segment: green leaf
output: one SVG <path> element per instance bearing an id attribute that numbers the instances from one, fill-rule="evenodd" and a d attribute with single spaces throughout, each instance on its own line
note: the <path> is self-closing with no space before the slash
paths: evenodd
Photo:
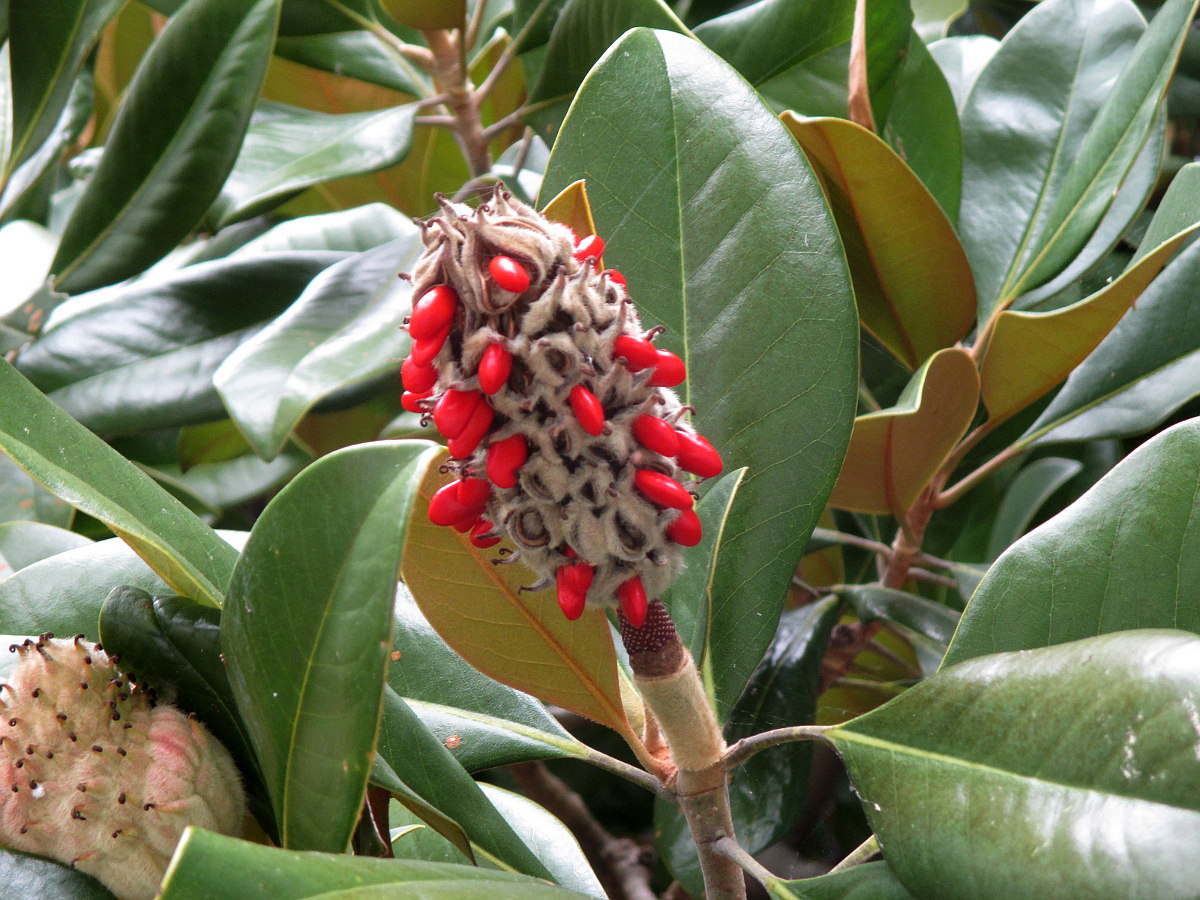
<path id="1" fill-rule="evenodd" d="M 928 49 L 946 78 L 957 107 L 961 110 L 978 75 L 994 55 L 999 46 L 999 41 L 986 35 L 965 35 L 945 38 L 929 44 Z"/>
<path id="2" fill-rule="evenodd" d="M 90 545 L 92 541 L 86 537 L 58 527 L 37 522 L 22 521 L 0 522 L 0 580 L 10 577 L 13 573 L 43 559 L 74 549 Z"/>
<path id="3" fill-rule="evenodd" d="M 939 603 L 920 596 L 901 591 L 873 585 L 854 585 L 838 591 L 839 595 L 848 599 L 861 621 L 869 621 L 880 619 L 900 625 L 943 646 L 950 641 L 959 620 L 959 614 Z"/>
<path id="4" fill-rule="evenodd" d="M 234 162 L 270 57 L 279 0 L 232 3 L 227 0 L 193 0 L 173 16 L 142 62 L 114 124 L 102 159 L 64 228 L 61 245 L 52 267 L 59 290 L 75 293 L 118 281 L 138 273 L 164 255 L 191 231 L 216 196 Z"/>
<path id="5" fill-rule="evenodd" d="M 232 417 L 254 449 L 263 459 L 272 459 L 283 448 L 293 428 L 317 401 L 337 390 L 397 369 L 410 344 L 406 333 L 400 328 L 411 304 L 411 286 L 396 275 L 410 267 L 424 248 L 414 225 L 407 236 L 337 263 L 316 278 L 288 310 L 231 354 L 216 371 L 213 381 Z"/>
<path id="6" fill-rule="evenodd" d="M 697 411 L 697 424 L 722 453 L 728 469 L 749 467 L 727 523 L 713 590 L 715 614 L 730 627 L 708 665 L 726 675 L 716 699 L 723 718 L 771 641 L 787 585 L 835 477 L 849 433 L 855 397 L 857 328 L 847 271 L 834 224 L 814 175 L 785 129 L 734 71 L 697 43 L 680 35 L 639 29 L 625 35 L 595 67 L 581 89 L 559 135 L 543 185 L 545 197 L 584 177 L 597 226 L 607 243 L 606 259 L 623 270 L 646 327 L 664 325 L 663 345 L 681 354 L 693 375 L 679 391 Z"/>
<path id="7" fill-rule="evenodd" d="M 583 896 L 526 876 L 470 866 L 399 859 L 385 859 L 281 850 L 189 827 L 185 832 L 164 882 L 162 900 L 242 900 L 255 894 L 281 900 L 326 897 L 341 900 L 456 900 L 492 900 L 515 896 L 532 900 L 569 900 Z M 368 886 L 388 886 L 377 893 Z"/>
<path id="8" fill-rule="evenodd" d="M 65 528 L 70 527 L 74 514 L 74 508 L 47 490 L 6 456 L 0 455 L 0 521 L 36 521 Z"/>
<path id="9" fill-rule="evenodd" d="M 49 395 L 54 402 L 94 430 L 118 433 L 160 428 L 223 417 L 224 408 L 211 379 L 221 363 L 266 320 L 283 312 L 317 274 L 344 256 L 325 252 L 280 252 L 199 263 L 162 277 L 80 296 L 62 307 L 65 317 L 17 357 L 20 371 Z"/>
<path id="10" fill-rule="evenodd" d="M 589 750 L 565 731 L 537 700 L 490 679 L 473 668 L 447 645 L 424 618 L 405 586 L 400 584 L 393 633 L 394 660 L 388 672 L 388 684 L 420 718 L 427 728 L 443 742 L 452 734 L 459 737 L 451 751 L 455 759 L 470 772 L 523 761 L 568 756 L 586 756 Z"/>
<path id="11" fill-rule="evenodd" d="M 1066 895 L 1111 900 L 1140 896 L 1171 900 L 1195 897 L 1195 873 L 1200 865 L 1200 763 L 1197 759 L 1196 709 L 1200 706 L 1200 637 L 1171 631 L 1141 631 L 1106 635 L 1051 648 L 987 656 L 944 670 L 879 709 L 827 732 L 844 760 L 890 866 L 914 895 L 958 900 L 1035 900 Z"/>
<path id="12" fill-rule="evenodd" d="M 1173 65 L 1195 5 L 1194 0 L 1167 0 L 1148 29 L 1132 3 L 1067 2 L 1055 0 L 1038 5 L 1012 30 L 974 84 L 963 109 L 964 191 L 959 230 L 976 274 L 981 322 L 1026 290 L 1048 280 L 1078 256 L 1150 136 Z M 1035 80 L 1027 76 L 1034 69 L 1041 75 Z"/>
<path id="13" fill-rule="evenodd" d="M 1046 457 L 1031 462 L 1022 469 L 1005 492 L 992 527 L 986 559 L 994 560 L 1009 546 L 1024 534 L 1029 524 L 1048 498 L 1083 470 L 1083 464 L 1076 460 L 1058 457 Z"/>
<path id="14" fill-rule="evenodd" d="M 316 251 L 327 250 L 349 253 L 366 251 L 404 236 L 410 232 L 411 219 L 384 203 L 371 203 L 365 205 L 329 213 L 305 216 L 284 221 L 247 243 L 232 254 L 232 258 L 249 257 L 261 253 L 271 253 L 292 250 Z"/>
<path id="15" fill-rule="evenodd" d="M 229 599 L 221 630 L 221 643 L 238 706 L 259 757 L 284 846 L 345 850 L 358 816 L 370 768 L 381 705 L 395 579 L 408 511 L 421 474 L 436 451 L 426 442 L 381 442 L 339 450 L 308 467 L 273 499 L 255 525 L 230 582 Z"/>
<path id="16" fill-rule="evenodd" d="M 1200 605 L 1190 600 L 1200 592 L 1200 508 L 1195 461 L 1200 453 L 1200 421 L 1192 420 L 1165 431 L 1130 454 L 1073 505 L 1011 546 L 993 565 L 970 601 L 946 657 L 945 666 L 985 653 L 1040 647 L 1100 634 L 1136 628 L 1175 628 L 1200 632 Z"/>
<path id="17" fill-rule="evenodd" d="M 785 888 L 794 890 L 797 895 L 808 900 L 915 900 L 885 861 L 878 861 L 857 865 L 846 870 L 817 877 L 779 883 Z M 772 888 L 769 882 L 768 891 Z"/>
<path id="18" fill-rule="evenodd" d="M 903 160 L 873 133 L 852 122 L 834 118 L 801 119 L 786 111 L 781 118 L 819 173 L 834 212 L 846 250 L 860 316 L 865 327 L 911 369 L 919 368 L 932 354 L 963 339 L 975 321 L 975 292 L 970 267 L 952 226 L 937 202 Z"/>
<path id="19" fill-rule="evenodd" d="M 62 863 L 6 849 L 0 849 L 0 883 L 4 884 L 6 892 L 15 897 L 69 897 L 73 900 L 118 900 L 101 883 L 92 877 Z"/>
<path id="20" fill-rule="evenodd" d="M 402 162 L 410 150 L 416 105 L 411 104 L 381 111 L 333 115 L 262 101 L 251 123 L 236 161 L 209 215 L 222 226 L 266 212 L 301 190 L 337 178 L 373 172 Z"/>
<path id="21" fill-rule="evenodd" d="M 6 399 L 0 406 L 0 449 L 61 498 L 108 525 L 178 592 L 206 605 L 220 606 L 237 553 L 168 493 L 126 459 L 47 400 L 7 362 L 0 362 L 0 395 Z"/>
<path id="22" fill-rule="evenodd" d="M 401 66 L 388 52 L 388 47 L 374 35 L 366 31 L 358 30 L 303 36 L 281 37 L 276 41 L 275 52 L 277 56 L 317 69 L 382 86 L 401 93 L 419 95 L 425 90 L 410 75 L 411 70 Z"/>
<path id="23" fill-rule="evenodd" d="M 903 516 L 969 428 L 978 407 L 978 374 L 969 353 L 955 346 L 937 352 L 915 373 L 893 407 L 856 417 L 852 440 L 830 501 L 835 507 L 857 511 Z"/>
<path id="24" fill-rule="evenodd" d="M 50 135 L 67 105 L 75 79 L 103 29 L 122 4 L 119 0 L 43 0 L 37 4 L 15 4 L 8 10 L 8 31 L 10 58 L 12 143 L 4 168 L 5 178 L 31 156 Z"/>

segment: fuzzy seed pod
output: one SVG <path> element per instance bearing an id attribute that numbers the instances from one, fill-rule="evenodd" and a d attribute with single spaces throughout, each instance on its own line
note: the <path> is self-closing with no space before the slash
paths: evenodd
<path id="1" fill-rule="evenodd" d="M 121 672 L 98 646 L 80 640 L 55 640 L 46 635 L 10 648 L 21 657 L 2 693 L 4 708 L 0 728 L 0 843 L 15 849 L 56 859 L 94 876 L 122 900 L 149 900 L 154 897 L 182 831 L 190 824 L 235 836 L 241 832 L 245 806 L 239 776 L 227 751 L 194 719 L 167 705 L 155 705 L 150 692 Z"/>
<path id="2" fill-rule="evenodd" d="M 671 387 L 684 381 L 684 363 L 676 356 L 653 346 L 619 273 L 597 269 L 605 242 L 595 235 L 578 240 L 569 228 L 549 221 L 501 188 L 478 210 L 442 201 L 442 212 L 422 224 L 425 249 L 411 276 L 415 296 L 437 298 L 437 310 L 454 310 L 448 333 L 431 334 L 443 321 L 429 313 L 435 301 L 421 301 L 404 385 L 411 393 L 425 390 L 426 363 L 437 371 L 430 395 L 409 401 L 429 414 L 447 438 L 459 479 L 469 479 L 471 504 L 461 502 L 459 494 L 439 491 L 429 511 L 435 523 L 468 528 L 477 547 L 503 533 L 517 546 L 514 555 L 539 575 L 535 588 L 557 585 L 560 605 L 568 618 L 578 618 L 585 606 L 625 606 L 632 620 L 644 618 L 647 599 L 661 595 L 681 568 L 681 544 L 699 541 L 699 521 L 691 510 L 694 475 L 709 477 L 719 471 L 719 455 L 692 430 Z M 691 470 L 674 457 L 682 445 L 694 450 Z"/>

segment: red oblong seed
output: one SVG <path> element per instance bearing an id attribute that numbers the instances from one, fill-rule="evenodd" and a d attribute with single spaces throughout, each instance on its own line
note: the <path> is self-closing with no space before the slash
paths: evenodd
<path id="1" fill-rule="evenodd" d="M 567 619 L 573 621 L 578 619 L 583 613 L 586 603 L 586 596 L 594 575 L 592 567 L 584 562 L 568 565 L 564 565 L 557 570 L 556 577 L 557 601 Z"/>
<path id="2" fill-rule="evenodd" d="M 491 494 L 491 483 L 484 478 L 466 478 L 458 482 L 458 501 L 467 507 L 481 507 L 485 505 Z"/>
<path id="3" fill-rule="evenodd" d="M 628 335 L 621 335 L 614 340 L 613 353 L 614 357 L 623 357 L 626 361 L 626 366 L 630 371 L 635 372 L 654 366 L 658 363 L 658 351 L 650 341 Z"/>
<path id="4" fill-rule="evenodd" d="M 646 618 L 648 605 L 645 590 L 640 577 L 635 575 L 620 585 L 617 590 L 617 595 L 620 607 L 626 619 L 635 627 L 642 627 Z"/>
<path id="5" fill-rule="evenodd" d="M 679 450 L 679 436 L 675 429 L 664 420 L 647 414 L 636 417 L 631 428 L 635 438 L 645 447 L 666 457 L 673 457 Z"/>
<path id="6" fill-rule="evenodd" d="M 431 499 L 428 510 L 428 514 L 430 521 L 439 526 L 452 526 L 468 518 L 473 519 L 479 513 L 462 505 L 458 499 L 458 487 L 455 481 L 437 490 Z"/>
<path id="7" fill-rule="evenodd" d="M 502 538 L 499 536 L 484 536 L 493 530 L 494 526 L 492 522 L 483 518 L 477 520 L 470 533 L 470 542 L 475 546 L 482 549 L 486 549 L 492 547 L 501 542 Z"/>
<path id="8" fill-rule="evenodd" d="M 455 438 L 465 429 L 477 406 L 483 399 L 482 394 L 476 390 L 460 391 L 451 389 L 445 392 L 434 407 L 434 422 L 441 433 L 448 439 Z"/>
<path id="9" fill-rule="evenodd" d="M 621 272 L 615 269 L 607 269 L 606 271 L 608 274 L 611 281 L 623 287 L 627 288 L 627 283 L 626 279 Z"/>
<path id="10" fill-rule="evenodd" d="M 426 292 L 414 305 L 409 321 L 408 330 L 413 340 L 429 340 L 452 323 L 458 303 L 457 296 L 453 289 L 446 285 L 437 285 Z"/>
<path id="11" fill-rule="evenodd" d="M 447 446 L 451 456 L 457 459 L 464 459 L 473 453 L 490 428 L 494 417 L 494 411 L 486 401 L 481 398 L 474 410 L 470 419 L 460 434 L 449 440 Z"/>
<path id="12" fill-rule="evenodd" d="M 414 341 L 409 358 L 418 366 L 428 366 L 441 350 L 449 334 L 450 329 L 448 325 L 432 337 L 427 339 Z"/>
<path id="13" fill-rule="evenodd" d="M 679 545 L 689 547 L 696 546 L 702 538 L 703 529 L 699 518 L 694 509 L 689 509 L 683 511 L 665 530 L 666 537 Z"/>
<path id="14" fill-rule="evenodd" d="M 404 409 L 409 412 L 418 414 L 426 412 L 425 408 L 421 405 L 421 401 L 431 395 L 428 391 L 418 393 L 410 391 L 404 391 L 401 397 L 401 404 Z"/>
<path id="15" fill-rule="evenodd" d="M 437 381 L 438 375 L 436 370 L 431 364 L 418 365 L 411 356 L 404 360 L 401 367 L 402 383 L 407 390 L 418 394 L 425 394 L 433 388 Z"/>
<path id="16" fill-rule="evenodd" d="M 605 416 L 603 406 L 593 393 L 582 385 L 577 385 L 569 392 L 569 402 L 575 415 L 581 426 L 588 433 L 594 436 L 602 434 Z"/>
<path id="17" fill-rule="evenodd" d="M 517 483 L 517 472 L 524 464 L 528 456 L 528 446 L 524 437 L 518 433 L 488 446 L 486 469 L 488 477 L 498 488 L 513 488 Z"/>
<path id="18" fill-rule="evenodd" d="M 504 345 L 497 343 L 492 343 L 484 351 L 479 364 L 478 375 L 480 386 L 483 392 L 488 395 L 495 394 L 507 381 L 513 364 L 512 355 Z"/>
<path id="19" fill-rule="evenodd" d="M 686 367 L 682 360 L 672 352 L 665 350 L 656 350 L 657 359 L 655 365 L 655 371 L 648 383 L 651 386 L 673 387 L 682 383 L 686 378 Z"/>
<path id="20" fill-rule="evenodd" d="M 600 258 L 603 254 L 605 247 L 605 241 L 597 235 L 593 234 L 584 237 L 579 240 L 573 253 L 573 257 L 579 262 L 583 262 L 590 258 Z"/>
<path id="21" fill-rule="evenodd" d="M 634 480 L 635 488 L 654 504 L 664 508 L 689 509 L 694 505 L 694 499 L 681 484 L 665 474 L 649 469 L 640 469 L 635 472 Z"/>
<path id="22" fill-rule="evenodd" d="M 722 472 L 723 462 L 717 450 L 702 435 L 682 431 L 678 431 L 679 449 L 677 455 L 679 465 L 684 469 L 702 478 L 712 477 Z"/>
<path id="23" fill-rule="evenodd" d="M 508 256 L 496 256 L 489 261 L 489 272 L 497 285 L 503 289 L 515 293 L 521 293 L 528 289 L 531 280 L 529 274 L 520 263 Z"/>

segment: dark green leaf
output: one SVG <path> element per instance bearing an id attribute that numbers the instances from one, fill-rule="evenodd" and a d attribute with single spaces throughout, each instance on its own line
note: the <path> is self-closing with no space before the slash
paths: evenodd
<path id="1" fill-rule="evenodd" d="M 101 883 L 91 877 L 64 864 L 6 849 L 0 849 L 0 880 L 6 893 L 13 897 L 32 898 L 70 898 L 74 900 L 118 900 Z"/>
<path id="2" fill-rule="evenodd" d="M 378 111 L 332 115 L 263 101 L 251 123 L 237 159 L 209 215 L 222 226 L 263 213 L 310 186 L 333 179 L 372 172 L 400 163 L 408 154 L 411 144 L 415 104 Z"/>
<path id="3" fill-rule="evenodd" d="M 1160 434 L 1128 456 L 1073 505 L 1011 546 L 993 565 L 970 601 L 946 657 L 945 666 L 985 653 L 1040 647 L 1105 633 L 1136 628 L 1176 628 L 1200 632 L 1200 605 L 1193 600 L 1200 592 L 1200 506 L 1196 461 L 1200 456 L 1200 421 L 1191 420 Z"/>
<path id="4" fill-rule="evenodd" d="M 872 862 L 858 865 L 843 871 L 808 879 L 782 882 L 782 886 L 806 900 L 916 900 L 885 862 Z"/>
<path id="5" fill-rule="evenodd" d="M 383 43 L 374 35 L 362 30 L 356 30 L 306 36 L 282 37 L 276 41 L 275 52 L 278 56 L 310 67 L 389 88 L 402 93 L 418 95 L 425 89 L 414 82 L 409 70 L 398 65 Z"/>
<path id="6" fill-rule="evenodd" d="M 993 525 L 988 545 L 987 560 L 993 561 L 1009 546 L 1024 534 L 1034 517 L 1051 495 L 1073 478 L 1083 469 L 1083 464 L 1076 460 L 1058 457 L 1046 457 L 1035 461 L 1024 467 L 1006 490 Z"/>
<path id="7" fill-rule="evenodd" d="M 104 155 L 65 227 L 59 251 L 52 266 L 58 288 L 73 294 L 133 276 L 164 255 L 195 226 L 218 192 L 235 159 L 270 57 L 279 0 L 231 3 L 226 0 L 193 0 L 172 18 L 141 63 L 112 129 Z"/>
<path id="8" fill-rule="evenodd" d="M 857 616 L 864 621 L 880 619 L 897 624 L 926 637 L 944 646 L 950 641 L 959 619 L 958 613 L 932 600 L 902 591 L 871 585 L 849 587 L 838 592 L 849 600 Z"/>
<path id="9" fill-rule="evenodd" d="M 1053 647 L 974 659 L 943 671 L 876 710 L 827 732 L 842 756 L 891 867 L 916 896 L 963 900 L 1040 900 L 1056 895 L 1121 900 L 1136 896 L 1175 900 L 1195 897 L 1195 873 L 1200 865 L 1200 761 L 1197 756 L 1197 709 L 1200 705 L 1200 637 L 1173 631 L 1141 631 L 1110 634 Z"/>
<path id="10" fill-rule="evenodd" d="M 424 249 L 417 228 L 410 225 L 409 235 L 331 266 L 311 283 L 293 306 L 227 358 L 214 375 L 214 382 L 232 417 L 255 450 L 265 459 L 275 458 L 294 427 L 317 401 L 333 392 L 399 368 L 399 361 L 407 352 L 410 340 L 401 326 L 411 304 L 411 286 L 396 276 L 409 268 Z"/>
<path id="11" fill-rule="evenodd" d="M 259 758 L 284 846 L 344 850 L 358 816 L 370 769 L 384 683 L 394 584 L 408 513 L 420 477 L 437 448 L 425 442 L 381 442 L 337 451 L 307 468 L 271 501 L 255 525 L 230 582 L 229 601 L 222 623 L 221 643 L 237 703 Z"/>
<path id="12" fill-rule="evenodd" d="M 597 66 L 578 95 L 556 143 L 542 193 L 548 198 L 583 177 L 599 231 L 609 244 L 605 259 L 623 270 L 645 325 L 667 327 L 662 343 L 683 355 L 693 377 L 680 388 L 685 402 L 696 408 L 698 425 L 723 454 L 728 469 L 749 466 L 722 537 L 721 560 L 713 582 L 712 653 L 702 664 L 721 676 L 715 696 L 723 719 L 772 638 L 787 585 L 837 472 L 849 434 L 855 398 L 857 331 L 847 272 L 832 219 L 814 176 L 789 135 L 738 75 L 700 45 L 680 35 L 638 29 L 624 36 Z"/>
<path id="13" fill-rule="evenodd" d="M 92 541 L 83 536 L 61 528 L 37 522 L 23 521 L 0 522 L 0 558 L 7 566 L 0 564 L 0 581 L 33 563 L 70 550 L 90 545 Z"/>
<path id="14" fill-rule="evenodd" d="M 202 603 L 219 607 L 237 553 L 183 506 L 126 459 L 47 400 L 7 362 L 0 362 L 0 394 L 6 401 L 0 405 L 0 448 L 62 499 L 107 524 L 180 593 Z"/>

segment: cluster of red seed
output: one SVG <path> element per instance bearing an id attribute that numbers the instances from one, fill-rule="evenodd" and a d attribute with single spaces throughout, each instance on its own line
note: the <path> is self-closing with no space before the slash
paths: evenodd
<path id="1" fill-rule="evenodd" d="M 660 591 L 678 569 L 678 552 L 661 549 L 645 525 L 653 523 L 673 545 L 694 546 L 702 536 L 692 494 L 679 479 L 679 469 L 703 479 L 720 473 L 722 460 L 711 444 L 680 420 L 684 411 L 669 389 L 685 381 L 685 365 L 677 355 L 652 345 L 656 331 L 642 332 L 619 272 L 598 269 L 605 243 L 596 235 L 579 238 L 499 191 L 491 203 L 474 212 L 447 204 L 442 215 L 425 223 L 427 251 L 411 276 L 418 296 L 408 323 L 413 348 L 402 366 L 404 409 L 428 415 L 447 440 L 459 477 L 436 492 L 427 511 L 432 522 L 468 534 L 472 545 L 491 548 L 506 534 L 543 579 L 536 587 L 555 585 L 559 605 L 568 619 L 578 619 L 588 601 L 608 606 L 615 599 L 631 624 L 640 627 L 647 615 L 647 579 Z M 630 486 L 640 496 L 622 498 Z"/>

